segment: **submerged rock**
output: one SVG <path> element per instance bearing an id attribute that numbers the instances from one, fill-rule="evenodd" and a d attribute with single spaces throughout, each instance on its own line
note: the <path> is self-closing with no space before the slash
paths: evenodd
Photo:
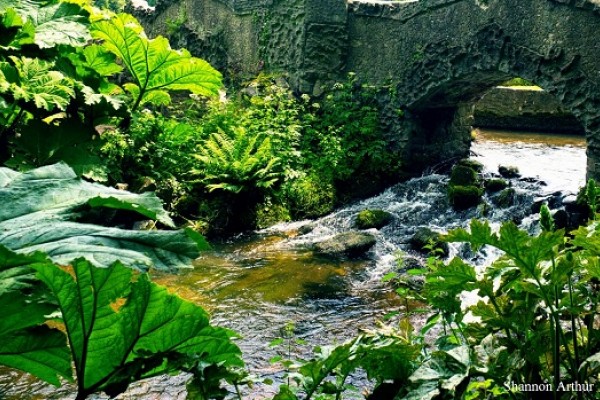
<path id="1" fill-rule="evenodd" d="M 355 226 L 359 229 L 370 229 L 372 228 L 379 229 L 388 224 L 392 221 L 393 217 L 389 212 L 384 211 L 380 209 L 375 209 L 373 210 L 364 210 L 359 212 L 356 218 Z"/>
<path id="2" fill-rule="evenodd" d="M 376 239 L 374 235 L 360 232 L 345 232 L 347 233 L 342 233 L 322 242 L 316 243 L 314 246 L 314 251 L 318 254 L 336 257 L 357 257 L 362 255 L 375 245 Z"/>

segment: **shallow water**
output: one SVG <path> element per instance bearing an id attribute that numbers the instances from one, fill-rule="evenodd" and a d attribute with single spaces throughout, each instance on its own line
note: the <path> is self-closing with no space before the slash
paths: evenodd
<path id="1" fill-rule="evenodd" d="M 400 301 L 380 280 L 383 275 L 394 269 L 399 252 L 406 257 L 423 257 L 409 249 L 408 241 L 418 227 L 425 226 L 441 231 L 464 225 L 472 218 L 481 216 L 481 210 L 452 211 L 446 196 L 447 176 L 432 174 L 393 186 L 379 195 L 338 210 L 318 220 L 282 224 L 217 245 L 194 262 L 195 268 L 177 275 L 155 274 L 154 280 L 209 310 L 213 316 L 213 323 L 234 329 L 244 337 L 239 342 L 251 373 L 281 382 L 284 372 L 281 366 L 270 364 L 268 360 L 282 350 L 267 346 L 271 340 L 281 336 L 283 327 L 291 321 L 295 326 L 294 335 L 307 341 L 307 345 L 294 345 L 292 351 L 294 357 L 308 357 L 313 346 L 341 342 L 352 337 L 362 328 L 369 328 L 389 311 L 399 307 Z M 535 217 L 530 215 L 531 205 L 538 196 L 559 191 L 564 194 L 575 193 L 585 180 L 585 138 L 572 136 L 506 132 L 478 131 L 472 147 L 473 157 L 485 165 L 487 175 L 495 174 L 499 165 L 513 165 L 518 167 L 523 177 L 536 179 L 515 179 L 510 181 L 517 193 L 516 204 L 506 209 L 494 209 L 485 217 L 497 224 L 502 220 L 513 219 L 535 229 Z M 377 236 L 377 243 L 364 260 L 333 260 L 314 256 L 310 248 L 314 243 L 352 229 L 356 213 L 367 208 L 382 208 L 394 216 L 392 223 L 382 229 L 369 231 Z M 0 390 L 4 390 L 6 399 L 61 399 L 74 398 L 72 386 L 57 390 L 21 373 L 5 369 L 0 375 Z M 119 399 L 185 399 L 184 376 L 158 378 L 135 385 Z M 245 399 L 270 398 L 276 390 L 276 386 L 256 385 L 253 390 L 245 392 Z M 360 386 L 369 383 L 359 375 L 354 382 Z M 299 228 L 310 225 L 310 232 L 299 234 Z"/>

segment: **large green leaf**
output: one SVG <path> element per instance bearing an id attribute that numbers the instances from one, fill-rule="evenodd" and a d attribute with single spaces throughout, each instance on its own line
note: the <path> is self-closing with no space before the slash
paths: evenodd
<path id="1" fill-rule="evenodd" d="M 42 324 L 46 321 L 46 315 L 56 310 L 56 306 L 43 301 L 34 289 L 37 281 L 33 267 L 48 268 L 51 264 L 47 257 L 40 254 L 28 255 L 19 255 L 0 245 L 0 364 L 23 370 L 30 373 L 55 385 L 61 384 L 58 377 L 71 378 L 71 364 L 65 336 L 59 331 Z"/>
<path id="2" fill-rule="evenodd" d="M 133 78 L 133 84 L 128 85 L 128 90 L 134 97 L 134 108 L 146 102 L 157 101 L 164 103 L 170 100 L 167 90 L 186 90 L 196 94 L 215 96 L 221 86 L 221 74 L 213 68 L 206 61 L 194 57 L 186 50 L 175 51 L 171 48 L 167 39 L 160 36 L 153 39 L 148 39 L 138 21 L 129 14 L 119 14 L 92 23 L 91 33 L 94 38 L 102 40 L 104 48 L 111 52 L 121 59 Z"/>
<path id="3" fill-rule="evenodd" d="M 0 0 L 0 14 L 10 9 L 14 9 L 24 21 L 28 21 L 35 29 L 34 43 L 41 48 L 51 48 L 60 45 L 66 45 L 78 47 L 85 46 L 91 38 L 88 30 L 86 14 L 81 7 L 73 3 L 57 1 L 50 1 L 46 2 L 31 0 Z"/>
<path id="4" fill-rule="evenodd" d="M 408 379 L 418 386 L 412 389 L 402 400 L 425 399 L 432 399 L 438 396 L 442 391 L 452 393 L 451 398 L 461 398 L 455 392 L 460 384 L 467 378 L 471 364 L 470 359 L 469 346 L 459 346 L 447 351 L 438 351 L 433 353 L 431 358 L 423 363 Z"/>
<path id="5" fill-rule="evenodd" d="M 57 263 L 66 264 L 76 257 L 85 257 L 97 266 L 107 266 L 119 260 L 127 265 L 144 270 L 152 266 L 160 269 L 191 268 L 190 260 L 198 256 L 198 248 L 207 247 L 206 242 L 198 235 L 190 231 L 136 231 L 77 222 L 90 208 L 99 210 L 122 209 L 135 212 L 149 219 L 157 220 L 169 226 L 173 224 L 158 198 L 149 192 L 139 195 L 80 180 L 67 164 L 59 163 L 23 173 L 16 173 L 5 168 L 0 168 L 0 195 L 4 205 L 0 210 L 0 243 L 19 253 L 45 252 Z"/>
<path id="6" fill-rule="evenodd" d="M 60 72 L 52 69 L 54 64 L 43 60 L 24 57 L 18 57 L 10 56 L 11 60 L 13 61 L 18 79 L 12 82 L 8 78 L 7 80 L 10 85 L 4 92 L 10 92 L 15 99 L 21 101 L 34 103 L 37 108 L 44 109 L 51 112 L 55 107 L 63 111 L 75 95 L 74 88 L 74 82 L 70 79 L 66 77 Z M 2 71 L 5 78 L 9 67 L 5 66 Z"/>
<path id="7" fill-rule="evenodd" d="M 78 378 L 79 396 L 101 390 L 114 394 L 124 390 L 130 382 L 140 378 L 172 371 L 172 362 L 185 355 L 195 355 L 198 361 L 229 366 L 243 366 L 240 349 L 231 341 L 233 334 L 227 330 L 210 326 L 207 313 L 201 308 L 174 295 L 169 294 L 166 289 L 150 282 L 146 274 L 134 277 L 132 271 L 118 263 L 106 268 L 96 268 L 86 261 L 81 259 L 72 262 L 72 269 L 65 270 L 55 266 L 51 268 L 36 268 L 39 278 L 51 289 L 59 303 L 66 328 Z"/>
<path id="8" fill-rule="evenodd" d="M 0 12 L 0 49 L 5 50 L 13 50 L 21 48 L 21 46 L 34 43 L 35 29 L 31 21 L 24 21 L 14 9 L 10 8 Z"/>

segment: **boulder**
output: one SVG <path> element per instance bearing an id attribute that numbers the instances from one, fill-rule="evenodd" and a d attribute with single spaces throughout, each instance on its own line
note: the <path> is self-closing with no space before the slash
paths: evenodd
<path id="1" fill-rule="evenodd" d="M 375 245 L 376 239 L 374 235 L 360 232 L 345 232 L 337 235 L 327 240 L 314 244 L 314 252 L 321 255 L 336 257 L 357 257 L 363 255 Z"/>
<path id="2" fill-rule="evenodd" d="M 355 225 L 358 229 L 370 229 L 372 228 L 379 229 L 388 224 L 392 221 L 393 217 L 391 213 L 378 209 L 372 210 L 364 210 L 359 212 L 356 218 Z"/>
<path id="3" fill-rule="evenodd" d="M 470 168 L 479 173 L 483 172 L 484 166 L 483 164 L 475 160 L 471 159 L 462 159 L 456 164 L 458 165 Z"/>

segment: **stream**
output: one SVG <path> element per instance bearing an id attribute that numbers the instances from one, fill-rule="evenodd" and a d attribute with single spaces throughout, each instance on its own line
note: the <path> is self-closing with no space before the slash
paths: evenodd
<path id="1" fill-rule="evenodd" d="M 446 194 L 448 176 L 432 173 L 388 188 L 381 194 L 340 209 L 320 219 L 281 224 L 219 244 L 194 262 L 195 268 L 177 275 L 155 274 L 154 280 L 206 308 L 212 315 L 212 323 L 233 329 L 243 337 L 238 341 L 251 374 L 276 381 L 274 385 L 258 384 L 244 395 L 244 399 L 260 399 L 272 397 L 285 372 L 279 364 L 270 364 L 269 359 L 282 353 L 284 349 L 270 347 L 269 342 L 281 336 L 285 325 L 293 323 L 294 337 L 305 340 L 306 344 L 292 346 L 292 357 L 308 357 L 312 348 L 317 345 L 340 343 L 356 335 L 360 329 L 367 329 L 389 312 L 399 307 L 400 301 L 391 288 L 382 283 L 381 278 L 390 271 L 395 271 L 398 257 L 422 260 L 424 256 L 410 249 L 409 240 L 420 226 L 442 232 L 467 224 L 470 219 L 481 216 L 482 208 L 456 212 L 450 207 Z M 512 220 L 535 232 L 537 216 L 531 212 L 533 203 L 554 199 L 555 207 L 560 207 L 562 198 L 577 191 L 585 182 L 585 138 L 575 136 L 477 130 L 471 158 L 484 164 L 486 177 L 494 176 L 500 165 L 512 165 L 519 168 L 522 177 L 509 179 L 516 192 L 514 203 L 506 208 L 493 207 L 485 217 L 496 225 L 505 220 Z M 368 230 L 377 237 L 377 243 L 363 260 L 334 260 L 315 256 L 309 248 L 315 243 L 352 229 L 356 214 L 363 209 L 382 209 L 393 214 L 393 222 L 379 230 Z M 14 370 L 2 369 L 0 373 L 0 399 L 74 399 L 73 387 L 55 388 Z M 133 385 L 120 399 L 185 399 L 185 376 L 157 378 Z M 363 377 L 356 377 L 355 385 L 369 385 Z M 461 251 L 460 246 L 452 246 L 451 256 Z M 476 261 L 483 264 L 490 261 L 481 255 Z M 495 200 L 486 196 L 486 202 L 492 204 Z M 107 398 L 99 395 L 94 399 Z"/>

